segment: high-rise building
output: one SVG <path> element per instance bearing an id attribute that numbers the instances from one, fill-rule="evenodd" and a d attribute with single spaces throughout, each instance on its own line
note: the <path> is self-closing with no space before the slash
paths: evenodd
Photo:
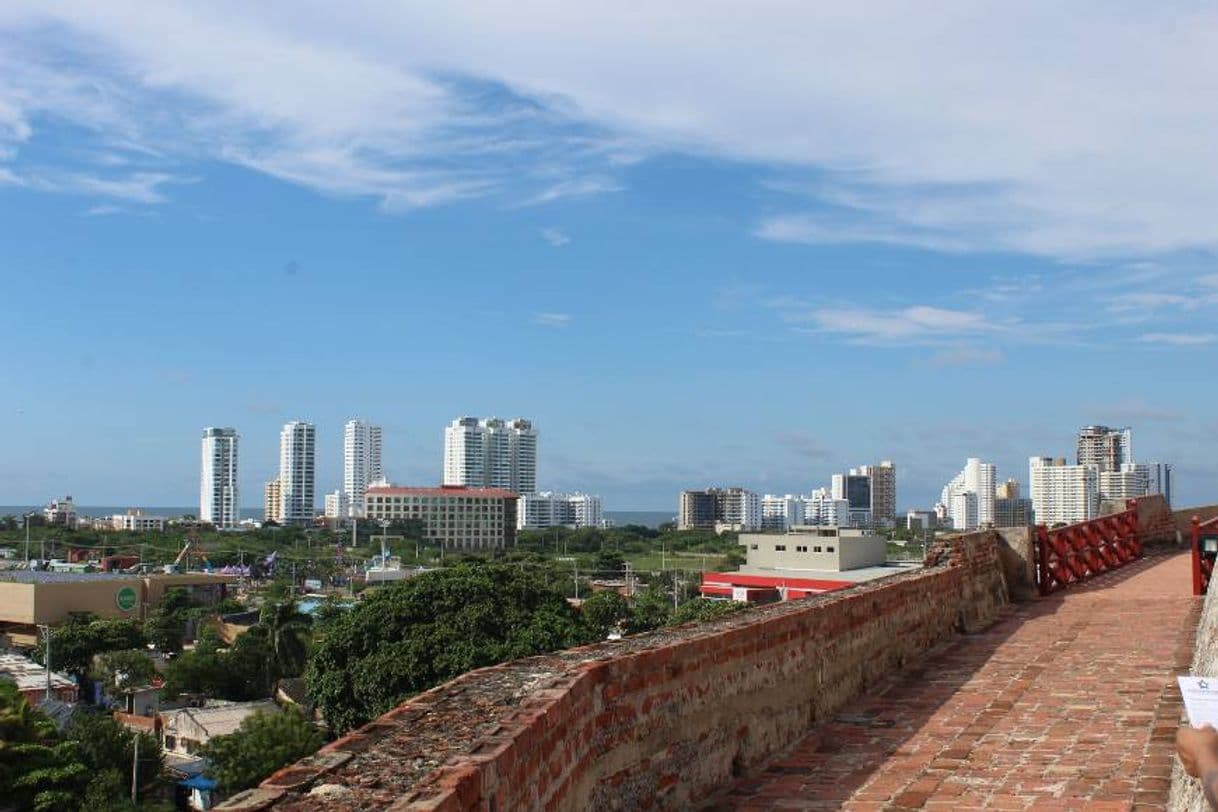
<path id="1" fill-rule="evenodd" d="M 1076 464 L 1081 465 L 1094 465 L 1100 471 L 1119 471 L 1123 464 L 1134 462 L 1132 447 L 1131 429 L 1127 427 L 1114 429 L 1106 426 L 1094 425 L 1081 428 L 1078 435 Z"/>
<path id="2" fill-rule="evenodd" d="M 344 457 L 343 494 L 345 505 L 344 515 L 359 517 L 364 516 L 364 494 L 369 484 L 383 479 L 382 458 L 382 427 L 355 418 L 346 423 L 344 429 Z"/>
<path id="3" fill-rule="evenodd" d="M 1173 468 L 1172 464 L 1157 462 L 1135 463 L 1138 469 L 1143 472 L 1147 485 L 1146 494 L 1162 494 L 1170 507 L 1172 503 L 1172 488 Z"/>
<path id="4" fill-rule="evenodd" d="M 280 470 L 279 477 L 281 522 L 285 524 L 307 524 L 312 522 L 315 512 L 315 463 L 316 433 L 314 424 L 301 421 L 292 421 L 284 425 L 280 437 Z"/>
<path id="5" fill-rule="evenodd" d="M 1064 458 L 1040 457 L 1031 457 L 1029 463 L 1029 475 L 1030 493 L 1036 523 L 1052 526 L 1058 524 L 1072 524 L 1093 519 L 1098 515 L 1100 493 L 1098 467 L 1091 464 L 1067 465 Z"/>
<path id="6" fill-rule="evenodd" d="M 983 526 L 995 524 L 994 505 L 996 490 L 996 467 L 992 464 L 983 462 L 978 458 L 969 458 L 963 470 L 942 489 L 941 501 L 953 528 L 959 530 L 971 530 Z"/>
<path id="7" fill-rule="evenodd" d="M 507 489 L 519 493 L 532 493 L 536 491 L 537 434 L 530 420 L 519 418 L 506 421 L 498 418 L 480 419 L 468 416 L 455 419 L 445 430 L 445 443 L 443 481 L 445 485 Z"/>
<path id="8" fill-rule="evenodd" d="M 885 460 L 876 465 L 863 466 L 860 470 L 870 481 L 872 518 L 876 525 L 889 527 L 896 526 L 896 470 L 893 462 Z"/>
<path id="9" fill-rule="evenodd" d="M 324 495 L 324 516 L 328 519 L 342 519 L 351 515 L 351 511 L 347 499 L 347 494 L 340 490 L 336 490 Z"/>
<path id="10" fill-rule="evenodd" d="M 277 478 L 269 481 L 264 484 L 264 513 L 263 520 L 278 523 L 282 522 L 282 511 L 280 480 Z"/>
<path id="11" fill-rule="evenodd" d="M 1149 483 L 1146 470 L 1140 468 L 1134 464 L 1124 464 L 1118 471 L 1098 471 L 1100 499 L 1118 502 L 1125 500 L 1138 498 L 1147 495 Z"/>
<path id="12" fill-rule="evenodd" d="M 808 525 L 843 527 L 850 527 L 852 523 L 851 518 L 851 511 L 849 503 L 845 498 L 835 496 L 833 490 L 820 488 L 812 491 L 805 505 L 804 523 Z M 844 486 L 844 475 L 835 475 L 841 478 Z"/>
<path id="13" fill-rule="evenodd" d="M 805 507 L 806 501 L 803 497 L 789 494 L 781 496 L 766 494 L 761 501 L 761 524 L 763 529 L 784 532 L 791 528 L 805 523 Z"/>
<path id="14" fill-rule="evenodd" d="M 1013 478 L 1008 478 L 1005 482 L 996 486 L 994 505 L 994 527 L 1023 527 L 1033 523 L 1034 517 L 1031 500 L 1020 496 L 1021 490 L 1019 482 Z"/>
<path id="15" fill-rule="evenodd" d="M 1009 478 L 1004 483 L 997 485 L 995 493 L 996 499 L 1016 499 L 1020 498 L 1020 484 L 1015 478 Z"/>
<path id="16" fill-rule="evenodd" d="M 366 493 L 368 519 L 389 521 L 414 520 L 422 523 L 424 540 L 441 544 L 447 549 L 480 550 L 503 548 L 514 543 L 517 529 L 517 494 L 503 489 L 468 488 L 460 486 L 426 487 L 400 487 L 387 485 L 371 485 Z"/>
<path id="17" fill-rule="evenodd" d="M 240 519 L 238 483 L 238 446 L 239 436 L 234 428 L 207 427 L 203 430 L 201 450 L 200 499 L 199 519 L 221 529 L 229 529 L 238 526 Z"/>
<path id="18" fill-rule="evenodd" d="M 719 525 L 727 525 L 743 531 L 758 530 L 761 526 L 761 498 L 755 492 L 739 487 L 714 488 L 698 491 L 683 491 L 679 498 L 678 529 L 711 529 Z"/>

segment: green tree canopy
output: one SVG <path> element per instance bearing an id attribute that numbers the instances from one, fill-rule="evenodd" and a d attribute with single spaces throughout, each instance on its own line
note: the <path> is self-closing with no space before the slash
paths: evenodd
<path id="1" fill-rule="evenodd" d="M 635 596 L 628 628 L 632 632 L 640 632 L 658 628 L 667 624 L 673 611 L 670 598 L 662 589 L 653 584 L 641 593 Z"/>
<path id="2" fill-rule="evenodd" d="M 135 621 L 120 619 L 83 619 L 78 622 L 73 622 L 51 629 L 51 666 L 54 671 L 66 671 L 82 678 L 88 674 L 94 655 L 102 653 L 140 648 L 144 645 L 144 637 L 139 626 Z M 45 662 L 45 644 L 40 642 L 36 655 L 40 662 Z"/>
<path id="3" fill-rule="evenodd" d="M 102 685 L 104 690 L 110 694 L 148 685 L 156 678 L 157 673 L 154 661 L 144 650 L 135 650 L 106 652 L 95 656 L 90 676 Z"/>
<path id="4" fill-rule="evenodd" d="M 137 736 L 139 740 L 139 787 L 147 787 L 156 780 L 162 769 L 162 751 L 158 740 L 149 734 L 132 732 L 105 713 L 81 709 L 76 712 L 64 733 L 64 739 L 75 742 L 77 755 L 92 775 L 101 776 L 108 771 L 116 771 L 129 781 L 134 757 L 135 744 Z M 125 790 L 129 794 L 129 784 Z"/>
<path id="5" fill-rule="evenodd" d="M 714 619 L 741 611 L 746 608 L 745 604 L 732 601 L 716 601 L 698 597 L 681 604 L 671 617 L 669 623 L 673 625 L 695 621 L 705 621 Z"/>
<path id="6" fill-rule="evenodd" d="M 343 732 L 390 709 L 404 698 L 471 669 L 588 642 L 597 636 L 580 618 L 557 589 L 547 586 L 536 574 L 508 565 L 471 561 L 382 588 L 330 624 L 323 639 L 317 644 L 306 672 L 310 695 L 332 727 Z"/>
<path id="7" fill-rule="evenodd" d="M 201 753 L 212 763 L 206 773 L 219 782 L 221 792 L 230 793 L 251 787 L 276 770 L 315 752 L 324 741 L 317 729 L 293 707 L 282 713 L 258 713 L 245 719 L 235 733 L 214 738 L 202 748 Z"/>
<path id="8" fill-rule="evenodd" d="M 601 637 L 606 636 L 611 629 L 630 618 L 631 614 L 630 606 L 624 597 L 614 590 L 603 590 L 596 592 L 584 601 L 581 607 L 581 613 L 588 625 L 595 629 Z"/>
<path id="9" fill-rule="evenodd" d="M 265 630 L 266 639 L 274 659 L 274 671 L 278 677 L 295 677 L 300 675 L 305 667 L 311 635 L 312 618 L 298 611 L 295 602 L 267 603 L 260 612 L 258 625 Z"/>

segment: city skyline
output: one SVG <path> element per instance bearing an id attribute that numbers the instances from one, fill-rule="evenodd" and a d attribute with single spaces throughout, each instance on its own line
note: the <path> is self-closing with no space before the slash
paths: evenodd
<path id="1" fill-rule="evenodd" d="M 1077 427 L 1138 425 L 1138 457 L 1174 462 L 1179 504 L 1209 502 L 1218 487 L 1212 442 L 1218 384 L 1201 373 L 1218 363 L 1218 242 L 1208 213 L 1218 206 L 1215 112 L 1195 100 L 1214 97 L 1215 10 L 1206 6 L 1086 4 L 1071 14 L 1028 4 L 910 16 L 889 5 L 772 7 L 539 8 L 524 17 L 504 5 L 471 16 L 439 3 L 365 9 L 336 21 L 286 3 L 109 5 L 106 12 L 15 0 L 0 10 L 0 293 L 12 306 L 0 322 L 0 501 L 37 504 L 68 491 L 88 503 L 194 504 L 200 426 L 235 426 L 242 437 L 241 500 L 251 506 L 273 472 L 277 426 L 299 416 L 318 425 L 318 493 L 341 487 L 341 424 L 354 413 L 377 416 L 389 475 L 403 482 L 436 482 L 443 427 L 455 414 L 527 414 L 547 434 L 537 482 L 558 491 L 595 491 L 611 506 L 665 510 L 678 490 L 703 482 L 744 482 L 760 492 L 800 492 L 861 460 L 893 459 L 901 473 L 900 508 L 928 505 L 962 460 L 977 455 L 1012 473 L 1042 452 L 1071 457 Z"/>

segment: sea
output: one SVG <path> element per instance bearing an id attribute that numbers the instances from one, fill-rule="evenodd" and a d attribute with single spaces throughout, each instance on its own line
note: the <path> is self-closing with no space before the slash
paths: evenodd
<path id="1" fill-rule="evenodd" d="M 100 506 L 78 505 L 76 509 L 79 516 L 99 517 L 125 513 L 128 509 L 139 508 L 149 515 L 176 518 L 185 515 L 197 515 L 198 507 L 164 507 L 131 505 L 117 506 Z M 675 515 L 669 511 L 605 511 L 603 516 L 615 526 L 633 524 L 654 528 L 665 522 L 675 521 Z M 45 505 L 28 506 L 0 506 L 0 516 L 11 515 L 19 517 L 23 514 L 32 511 L 41 511 Z M 263 518 L 263 510 L 259 508 L 243 508 L 240 512 L 241 518 L 259 521 Z"/>

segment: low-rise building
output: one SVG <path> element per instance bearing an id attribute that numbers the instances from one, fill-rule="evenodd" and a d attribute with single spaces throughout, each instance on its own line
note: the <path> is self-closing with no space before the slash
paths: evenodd
<path id="1" fill-rule="evenodd" d="M 604 526 L 602 504 L 599 496 L 580 493 L 570 493 L 540 492 L 520 495 L 517 512 L 517 529 L 541 529 L 560 526 L 575 528 Z"/>
<path id="2" fill-rule="evenodd" d="M 116 514 L 110 517 L 110 524 L 113 530 L 120 531 L 143 532 L 160 532 L 165 529 L 166 517 L 146 515 L 142 509 L 129 509 L 123 514 Z"/>
<path id="3" fill-rule="evenodd" d="M 436 487 L 369 486 L 365 495 L 367 517 L 373 521 L 418 520 L 423 524 L 425 540 L 441 544 L 446 548 L 476 551 L 502 548 L 515 542 L 517 523 L 517 494 L 509 490 L 493 488 L 474 488 L 448 485 Z"/>
<path id="4" fill-rule="evenodd" d="M 48 681 L 47 668 L 20 654 L 14 653 L 0 653 L 0 680 L 7 680 L 15 683 L 18 691 L 31 705 L 36 705 L 47 697 Z M 78 698 L 77 685 L 66 676 L 52 671 L 50 675 L 50 697 L 61 702 L 74 703 Z"/>
<path id="5" fill-rule="evenodd" d="M 186 707 L 160 713 L 163 735 L 163 746 L 166 753 L 181 756 L 194 756 L 201 747 L 216 737 L 235 733 L 244 720 L 258 713 L 279 713 L 281 708 L 273 701 L 269 699 L 249 702 L 223 702 L 212 700 L 203 708 Z"/>
<path id="6" fill-rule="evenodd" d="M 59 525 L 75 529 L 78 523 L 78 517 L 72 496 L 66 495 L 63 499 L 51 501 L 44 509 L 44 516 L 48 524 Z"/>

